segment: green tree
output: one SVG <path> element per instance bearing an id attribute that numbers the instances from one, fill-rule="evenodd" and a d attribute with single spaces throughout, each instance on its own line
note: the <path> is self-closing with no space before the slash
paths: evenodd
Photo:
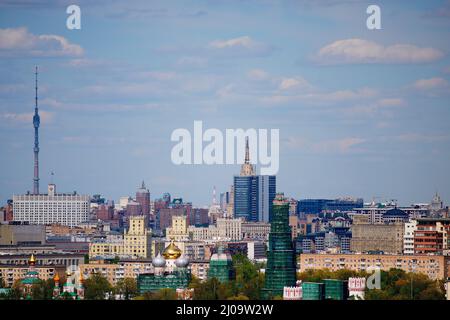
<path id="1" fill-rule="evenodd" d="M 246 296 L 241 294 L 241 295 L 236 296 L 232 296 L 227 299 L 228 300 L 250 300 L 249 297 Z"/>
<path id="2" fill-rule="evenodd" d="M 432 280 L 423 274 L 417 273 L 408 273 L 402 270 L 396 269 L 391 269 L 388 271 L 381 271 L 381 289 L 370 290 L 366 287 L 365 298 L 368 300 L 407 300 L 411 299 L 418 300 L 439 300 L 444 299 L 445 295 L 441 282 Z"/>
<path id="3" fill-rule="evenodd" d="M 259 299 L 261 290 L 264 284 L 264 276 L 259 273 L 259 268 L 255 264 L 250 261 L 246 255 L 241 254 L 237 254 L 233 256 L 233 264 L 236 271 L 236 278 L 235 283 L 236 289 L 238 293 L 246 296 L 253 300 Z"/>
<path id="4" fill-rule="evenodd" d="M 113 288 L 109 282 L 102 274 L 98 273 L 92 273 L 89 278 L 84 280 L 85 294 L 85 299 L 90 300 L 104 300 L 107 293 L 111 293 Z"/>
<path id="5" fill-rule="evenodd" d="M 32 299 L 35 300 L 51 300 L 53 296 L 54 283 L 53 279 L 48 279 L 46 280 L 40 280 L 34 284 L 33 283 L 32 290 Z"/>
<path id="6" fill-rule="evenodd" d="M 143 295 L 135 297 L 135 300 L 177 300 L 177 295 L 175 290 L 170 288 L 164 288 L 154 292 L 145 292 Z"/>
<path id="7" fill-rule="evenodd" d="M 125 279 L 120 279 L 117 283 L 114 289 L 114 292 L 123 296 L 125 300 L 129 300 L 137 294 L 137 284 L 136 279 L 132 278 L 123 278 Z"/>

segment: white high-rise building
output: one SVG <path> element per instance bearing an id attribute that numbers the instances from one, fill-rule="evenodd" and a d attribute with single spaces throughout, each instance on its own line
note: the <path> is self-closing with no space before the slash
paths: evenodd
<path id="1" fill-rule="evenodd" d="M 417 228 L 417 221 L 415 220 L 410 220 L 409 222 L 405 223 L 404 228 L 404 246 L 403 253 L 406 255 L 413 255 L 414 253 L 414 233 Z"/>
<path id="2" fill-rule="evenodd" d="M 15 221 L 28 222 L 31 224 L 38 224 L 42 225 L 53 224 L 59 224 L 73 227 L 89 220 L 90 197 L 87 195 L 79 195 L 75 193 L 67 194 L 56 193 L 56 184 L 48 184 L 48 194 L 35 194 L 13 195 L 13 216 Z"/>

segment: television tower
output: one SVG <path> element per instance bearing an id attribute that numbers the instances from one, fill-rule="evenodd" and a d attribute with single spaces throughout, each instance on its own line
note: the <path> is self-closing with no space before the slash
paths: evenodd
<path id="1" fill-rule="evenodd" d="M 40 118 L 38 112 L 38 68 L 36 65 L 35 72 L 35 113 L 33 117 L 33 124 L 35 132 L 34 147 L 34 168 L 33 189 L 33 194 L 39 194 L 39 132 Z"/>

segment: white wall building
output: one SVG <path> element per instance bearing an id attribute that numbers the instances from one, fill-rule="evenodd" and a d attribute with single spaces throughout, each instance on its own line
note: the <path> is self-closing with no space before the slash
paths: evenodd
<path id="1" fill-rule="evenodd" d="M 404 228 L 404 245 L 403 252 L 404 254 L 413 255 L 414 253 L 414 233 L 417 227 L 417 221 L 415 220 L 411 220 L 407 223 L 405 223 Z"/>
<path id="2" fill-rule="evenodd" d="M 13 195 L 13 212 L 15 221 L 28 222 L 31 224 L 59 224 L 73 227 L 89 219 L 90 197 L 87 195 L 79 195 L 75 193 L 69 194 L 60 194 L 56 193 L 56 186 L 53 184 L 48 184 L 48 194 L 35 194 Z"/>

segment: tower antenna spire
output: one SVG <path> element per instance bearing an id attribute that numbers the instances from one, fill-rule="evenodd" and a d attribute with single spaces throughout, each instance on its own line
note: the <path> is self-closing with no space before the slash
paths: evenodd
<path id="1" fill-rule="evenodd" d="M 217 205 L 216 192 L 216 188 L 214 185 L 213 190 L 213 205 Z"/>
<path id="2" fill-rule="evenodd" d="M 40 119 L 38 111 L 38 65 L 35 68 L 35 112 L 33 118 L 33 124 L 35 133 L 34 146 L 34 168 L 33 189 L 33 194 L 39 194 L 39 133 Z"/>
<path id="3" fill-rule="evenodd" d="M 246 141 L 245 154 L 245 164 L 249 164 L 250 159 L 249 150 L 249 141 L 248 137 L 246 137 Z"/>

